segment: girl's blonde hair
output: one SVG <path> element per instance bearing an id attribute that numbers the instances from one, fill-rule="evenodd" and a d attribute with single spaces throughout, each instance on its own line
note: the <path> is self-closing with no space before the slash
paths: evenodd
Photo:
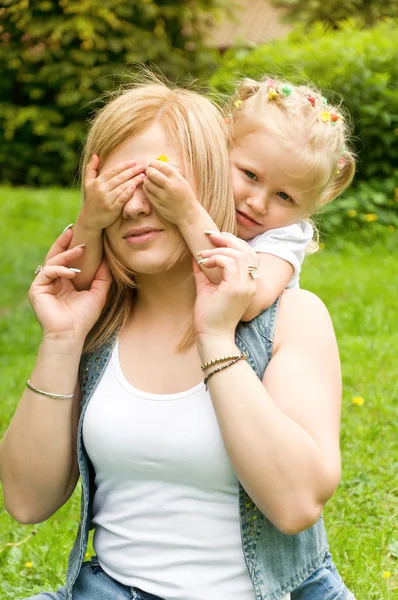
<path id="1" fill-rule="evenodd" d="M 230 182 L 227 140 L 228 134 L 222 115 L 208 99 L 193 91 L 172 86 L 151 74 L 145 74 L 142 81 L 127 89 L 116 94 L 96 115 L 91 125 L 84 151 L 82 163 L 83 172 L 94 153 L 100 157 L 100 169 L 106 159 L 119 144 L 138 135 L 156 122 L 162 125 L 166 132 L 179 148 L 184 177 L 194 182 L 198 201 L 206 210 L 221 230 L 235 233 L 235 210 Z M 101 345 L 112 336 L 115 330 L 123 326 L 128 318 L 136 293 L 134 275 L 118 258 L 113 251 L 105 233 L 104 238 L 105 255 L 113 277 L 112 285 L 101 317 L 88 336 L 84 350 L 90 351 Z M 188 254 L 187 246 L 183 242 L 169 265 L 171 267 Z M 192 326 L 180 344 L 179 349 L 187 347 L 195 340 Z"/>
<path id="2" fill-rule="evenodd" d="M 314 191 L 314 211 L 340 195 L 352 182 L 355 172 L 355 156 L 350 146 L 350 126 L 341 106 L 333 106 L 317 89 L 304 85 L 293 85 L 292 83 L 265 76 L 260 82 L 245 77 L 239 84 L 226 109 L 226 121 L 229 126 L 232 145 L 249 132 L 262 126 L 288 149 L 300 156 L 303 163 L 303 177 L 315 175 L 319 187 Z"/>

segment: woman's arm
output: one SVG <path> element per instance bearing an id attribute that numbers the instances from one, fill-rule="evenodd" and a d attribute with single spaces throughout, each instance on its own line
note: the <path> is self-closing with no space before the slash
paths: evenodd
<path id="1" fill-rule="evenodd" d="M 258 507 L 281 531 L 291 534 L 306 529 L 316 522 L 325 504 L 337 487 L 340 475 L 339 433 L 341 400 L 341 379 L 338 352 L 332 325 L 326 309 L 318 298 L 303 290 L 288 290 L 282 296 L 278 313 L 273 356 L 261 382 L 247 363 L 243 360 L 209 378 L 208 385 L 226 448 L 239 480 Z M 239 311 L 247 289 L 252 285 L 247 276 L 247 260 L 235 260 L 219 254 L 216 260 L 219 267 L 224 267 L 224 280 L 215 293 L 207 286 L 207 295 L 198 287 L 198 298 L 195 318 L 199 351 L 202 362 L 237 352 L 231 323 Z"/>
<path id="2" fill-rule="evenodd" d="M 64 339 L 45 339 L 40 346 L 36 363 L 30 378 L 31 384 L 38 389 L 52 393 L 63 394 L 75 393 L 74 398 L 58 400 L 47 398 L 26 388 L 19 403 L 0 447 L 0 476 L 3 484 L 5 506 L 8 512 L 18 521 L 25 524 L 41 522 L 47 519 L 65 503 L 72 493 L 78 479 L 78 471 L 76 445 L 80 398 L 79 387 L 76 383 L 79 363 L 82 347 L 82 342 Z"/>
<path id="3" fill-rule="evenodd" d="M 25 390 L 0 447 L 0 475 L 3 485 L 6 509 L 21 523 L 33 523 L 43 521 L 53 514 L 69 497 L 73 491 L 78 477 L 76 442 L 79 413 L 80 391 L 77 382 L 79 362 L 86 336 L 100 315 L 112 280 L 105 262 L 101 266 L 89 291 L 78 292 L 72 282 L 77 273 L 67 265 L 81 255 L 84 249 L 76 247 L 67 251 L 72 235 L 70 228 L 60 236 L 47 255 L 44 268 L 36 276 L 29 291 L 29 298 L 43 333 L 36 364 L 30 378 L 31 385 L 44 392 L 67 395 L 74 393 L 73 399 L 54 399 L 46 397 L 29 389 Z"/>

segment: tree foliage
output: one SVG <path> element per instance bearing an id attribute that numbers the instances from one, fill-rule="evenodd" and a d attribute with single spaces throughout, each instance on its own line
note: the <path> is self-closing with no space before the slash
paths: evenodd
<path id="1" fill-rule="evenodd" d="M 286 19 L 288 22 L 301 23 L 307 26 L 319 21 L 334 27 L 342 20 L 355 19 L 364 25 L 369 26 L 374 25 L 384 18 L 394 18 L 398 17 L 398 5 L 397 0 L 343 0 L 329 0 L 326 2 L 323 0 L 271 0 L 272 4 L 277 7 L 286 9 Z"/>
<path id="2" fill-rule="evenodd" d="M 84 136 L 84 125 L 88 116 L 95 106 L 95 99 L 127 80 L 137 62 L 156 65 L 170 79 L 193 79 L 214 65 L 215 55 L 204 47 L 203 40 L 211 19 L 221 15 L 228 0 L 131 0 L 123 2 L 115 0 L 4 0 L 0 12 L 0 63 L 3 67 L 0 82 L 0 151 L 1 179 L 16 184 L 70 184 L 77 151 Z"/>

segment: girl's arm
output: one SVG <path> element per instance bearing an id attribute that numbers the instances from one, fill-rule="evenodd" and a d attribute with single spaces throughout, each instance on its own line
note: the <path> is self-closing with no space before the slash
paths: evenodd
<path id="1" fill-rule="evenodd" d="M 125 204 L 132 196 L 137 186 L 141 184 L 145 177 L 143 172 L 144 168 L 142 164 L 137 165 L 135 161 L 122 162 L 100 174 L 98 173 L 99 157 L 94 155 L 86 168 L 83 190 L 84 194 L 84 201 L 74 231 L 71 248 L 85 243 L 85 251 L 81 257 L 74 261 L 72 266 L 82 271 L 76 275 L 74 283 L 78 290 L 89 290 L 97 271 L 103 260 L 103 230 L 114 222 L 119 216 Z"/>
<path id="2" fill-rule="evenodd" d="M 261 382 L 246 361 L 242 360 L 209 378 L 208 385 L 224 442 L 237 477 L 260 510 L 284 533 L 293 534 L 312 526 L 318 519 L 325 504 L 335 491 L 340 477 L 339 435 L 341 402 L 341 375 L 337 346 L 330 318 L 322 302 L 312 294 L 301 290 L 287 290 L 282 296 L 277 317 L 272 359 Z M 223 285 L 211 288 L 199 270 L 195 269 L 198 295 L 195 310 L 195 325 L 199 353 L 203 363 L 239 352 L 234 341 L 235 326 L 254 293 L 253 283 L 247 278 L 248 261 L 244 254 L 234 255 L 229 248 L 219 248 L 219 254 L 210 258 L 208 266 L 216 265 L 224 271 Z"/>

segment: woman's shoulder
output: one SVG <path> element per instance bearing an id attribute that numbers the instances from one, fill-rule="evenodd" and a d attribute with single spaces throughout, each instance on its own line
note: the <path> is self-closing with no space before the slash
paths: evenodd
<path id="1" fill-rule="evenodd" d="M 293 340 L 298 337 L 302 340 L 308 342 L 309 340 L 326 336 L 327 339 L 330 335 L 334 339 L 334 333 L 330 315 L 328 309 L 320 298 L 315 294 L 309 291 L 301 289 L 286 289 L 280 297 L 277 320 L 276 321 L 274 342 L 276 347 L 287 340 Z"/>

